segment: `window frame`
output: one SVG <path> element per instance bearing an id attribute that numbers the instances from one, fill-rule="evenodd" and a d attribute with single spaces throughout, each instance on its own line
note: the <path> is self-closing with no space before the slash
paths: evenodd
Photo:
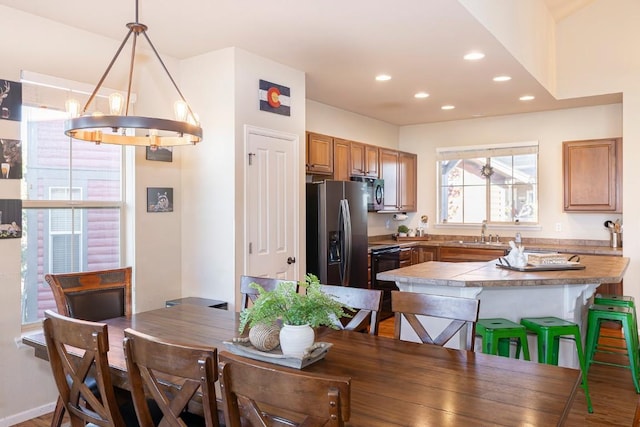
<path id="1" fill-rule="evenodd" d="M 77 187 L 73 183 L 73 151 L 69 152 L 70 161 L 67 169 L 69 173 L 68 183 L 69 187 L 56 186 L 56 188 L 64 188 L 69 197 L 61 200 L 45 200 L 29 199 L 29 194 L 26 190 L 27 176 L 23 174 L 22 183 L 22 202 L 23 216 L 30 210 L 68 210 L 74 221 L 77 216 L 76 210 L 80 208 L 81 223 L 79 232 L 77 225 L 72 225 L 71 235 L 78 235 L 79 247 L 83 247 L 84 230 L 82 225 L 86 219 L 86 212 L 93 209 L 117 209 L 119 225 L 117 230 L 119 236 L 118 247 L 119 267 L 123 266 L 128 256 L 127 250 L 129 246 L 125 231 L 130 221 L 129 215 L 134 212 L 128 208 L 129 196 L 127 174 L 132 170 L 130 164 L 133 160 L 134 152 L 128 147 L 121 146 L 119 177 L 120 197 L 116 200 L 84 200 L 74 197 Z M 39 86 L 46 88 L 48 96 L 52 89 L 60 91 L 60 97 L 55 100 L 55 104 L 50 102 L 51 98 L 47 96 L 47 102 L 31 102 L 27 99 L 23 99 L 23 107 L 30 108 L 40 108 L 57 111 L 64 114 L 63 106 L 70 93 L 88 95 L 85 85 L 65 80 L 23 71 L 22 79 L 23 89 L 23 97 L 26 90 L 32 89 L 37 91 Z M 23 274 L 21 290 L 21 299 L 22 303 L 21 320 L 23 332 L 33 329 L 41 320 L 29 321 L 25 320 L 25 301 L 27 289 Z M 26 140 L 25 136 L 29 120 L 29 114 L 23 114 L 20 131 L 21 139 Z M 105 97 L 105 93 L 109 89 L 104 89 L 98 96 Z M 26 261 L 22 259 L 23 268 L 26 272 Z M 77 259 L 82 261 L 83 256 L 81 252 Z M 51 238 L 50 228 L 48 237 Z M 78 267 L 82 268 L 83 262 Z"/>
<path id="2" fill-rule="evenodd" d="M 457 228 L 471 226 L 475 227 L 481 224 L 484 220 L 464 222 L 464 215 L 461 222 L 453 222 L 443 219 L 443 191 L 450 186 L 442 184 L 442 166 L 445 161 L 480 159 L 485 158 L 485 164 L 491 166 L 490 159 L 500 157 L 524 155 L 534 154 L 536 158 L 535 167 L 535 179 L 532 184 L 535 188 L 535 196 L 536 204 L 535 208 L 537 212 L 535 221 L 523 221 L 517 218 L 511 221 L 498 221 L 492 220 L 491 204 L 492 186 L 497 186 L 488 177 L 483 187 L 485 195 L 485 208 L 484 219 L 493 226 L 507 228 L 515 227 L 520 228 L 539 228 L 540 219 L 539 215 L 541 210 L 539 195 L 540 188 L 539 175 L 539 147 L 538 140 L 512 143 L 466 146 L 442 147 L 436 149 L 436 227 L 446 227 Z M 462 183 L 459 187 L 473 187 Z M 510 176 L 514 180 L 514 173 Z M 510 184 L 514 186 L 523 184 Z M 463 197 L 462 204 L 466 202 Z M 512 172 L 514 167 L 512 164 Z"/>

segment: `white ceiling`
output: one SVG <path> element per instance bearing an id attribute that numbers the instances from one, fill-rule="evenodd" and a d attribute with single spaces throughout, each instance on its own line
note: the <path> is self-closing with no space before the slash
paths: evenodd
<path id="1" fill-rule="evenodd" d="M 455 0 L 312 0 L 298 1 L 276 0 L 140 0 L 139 21 L 149 26 L 148 35 L 161 53 L 178 58 L 184 58 L 227 47 L 237 47 L 305 72 L 307 77 L 306 98 L 397 125 L 424 123 L 620 102 L 621 96 L 617 95 L 557 101 L 515 60 L 503 46 Z M 0 0 L 0 4 L 122 41 L 126 32 L 125 24 L 134 20 L 135 0 L 88 1 L 84 0 Z M 560 19 L 589 4 L 593 0 L 544 0 L 553 16 Z M 476 62 L 463 61 L 462 56 L 472 50 L 482 50 L 486 55 L 484 60 Z M 506 83 L 494 83 L 492 77 L 507 73 L 513 79 Z M 393 79 L 384 83 L 376 82 L 373 77 L 380 73 L 390 74 Z M 431 96 L 420 101 L 412 96 L 419 91 L 427 91 Z M 534 101 L 526 103 L 517 99 L 526 94 L 537 96 Z M 446 103 L 456 105 L 455 110 L 443 111 L 439 108 Z"/>

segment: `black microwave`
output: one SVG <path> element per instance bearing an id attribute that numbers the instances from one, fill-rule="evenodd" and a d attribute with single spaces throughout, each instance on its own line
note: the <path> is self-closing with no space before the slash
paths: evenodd
<path id="1" fill-rule="evenodd" d="M 351 181 L 363 182 L 367 184 L 367 210 L 370 212 L 375 212 L 379 211 L 383 209 L 384 197 L 384 180 L 375 178 L 359 176 L 352 176 Z"/>

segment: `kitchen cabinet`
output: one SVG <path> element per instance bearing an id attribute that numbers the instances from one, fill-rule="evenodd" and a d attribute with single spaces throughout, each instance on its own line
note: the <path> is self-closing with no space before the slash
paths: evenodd
<path id="1" fill-rule="evenodd" d="M 403 247 L 405 248 L 401 248 L 399 258 L 400 264 L 400 268 L 406 267 L 411 265 L 412 263 L 412 248 L 410 247 Z"/>
<path id="2" fill-rule="evenodd" d="M 439 261 L 446 262 L 485 262 L 493 260 L 506 255 L 508 251 L 504 249 L 490 248 L 447 247 L 440 247 Z"/>
<path id="3" fill-rule="evenodd" d="M 333 179 L 346 181 L 350 180 L 351 172 L 351 145 L 350 141 L 337 138 L 334 138 L 333 147 L 334 156 L 333 161 Z"/>
<path id="4" fill-rule="evenodd" d="M 334 139 L 328 136 L 309 132 L 307 133 L 306 156 L 306 169 L 308 173 L 325 174 L 333 174 L 334 150 Z"/>
<path id="5" fill-rule="evenodd" d="M 398 169 L 399 177 L 398 186 L 399 202 L 399 209 L 408 212 L 415 212 L 417 209 L 417 155 L 415 154 L 399 152 L 399 165 Z"/>
<path id="6" fill-rule="evenodd" d="M 379 149 L 380 159 L 380 176 L 384 181 L 384 186 L 385 190 L 383 210 L 398 210 L 408 212 L 415 212 L 417 209 L 417 155 L 409 153 L 405 153 L 394 150 L 386 149 Z"/>
<path id="7" fill-rule="evenodd" d="M 438 260 L 438 248 L 430 246 L 414 246 L 412 249 L 412 260 L 411 264 L 413 265 L 425 262 Z"/>
<path id="8" fill-rule="evenodd" d="M 563 142 L 564 212 L 604 212 L 621 213 L 622 207 L 622 138 L 617 138 Z"/>
<path id="9" fill-rule="evenodd" d="M 378 147 L 352 141 L 350 144 L 350 155 L 351 167 L 350 174 L 357 176 L 364 176 L 377 178 L 379 174 L 379 162 L 378 155 L 379 151 Z"/>

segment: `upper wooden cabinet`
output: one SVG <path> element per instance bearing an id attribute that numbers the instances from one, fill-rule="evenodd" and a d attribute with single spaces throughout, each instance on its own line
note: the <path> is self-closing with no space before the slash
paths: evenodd
<path id="1" fill-rule="evenodd" d="M 383 210 L 399 210 L 398 185 L 398 172 L 399 152 L 394 150 L 379 148 L 380 166 L 380 176 L 384 181 L 384 197 Z"/>
<path id="2" fill-rule="evenodd" d="M 308 173 L 327 174 L 332 174 L 334 170 L 334 138 L 324 135 L 307 132 L 306 157 L 306 169 Z"/>
<path id="3" fill-rule="evenodd" d="M 350 145 L 351 169 L 350 174 L 354 176 L 358 176 L 379 177 L 379 170 L 378 147 L 351 141 Z"/>
<path id="4" fill-rule="evenodd" d="M 399 152 L 394 150 L 379 148 L 380 162 L 380 176 L 384 181 L 384 210 L 399 210 L 409 212 L 415 212 L 417 209 L 417 154 Z"/>
<path id="5" fill-rule="evenodd" d="M 351 172 L 351 142 L 343 139 L 334 138 L 333 178 L 335 180 L 343 180 L 345 181 L 350 180 Z"/>
<path id="6" fill-rule="evenodd" d="M 399 152 L 399 181 L 398 185 L 399 201 L 399 209 L 413 212 L 417 210 L 417 155 L 415 154 Z"/>
<path id="7" fill-rule="evenodd" d="M 618 138 L 576 141 L 563 141 L 564 208 L 565 212 L 603 212 L 622 213 L 622 140 Z"/>

